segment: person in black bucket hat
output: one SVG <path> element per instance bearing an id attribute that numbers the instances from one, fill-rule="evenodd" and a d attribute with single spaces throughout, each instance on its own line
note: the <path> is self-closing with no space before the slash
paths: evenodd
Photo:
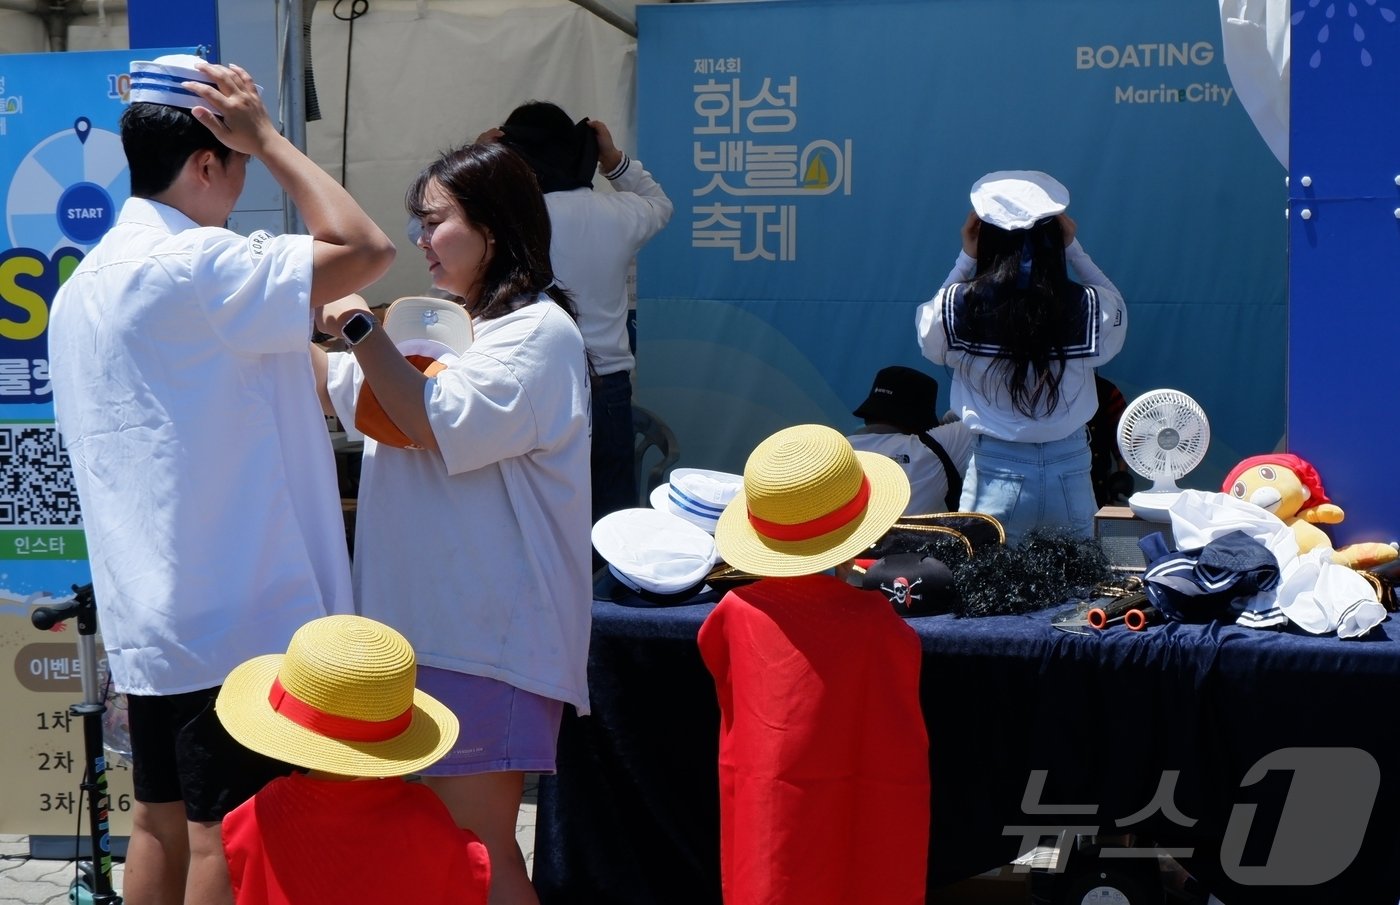
<path id="1" fill-rule="evenodd" d="M 864 428 L 847 436 L 854 448 L 885 455 L 902 465 L 913 491 L 905 514 L 922 514 L 957 510 L 964 475 L 971 457 L 972 434 L 960 421 L 939 425 L 937 411 L 938 383 L 933 377 L 919 370 L 902 366 L 888 366 L 878 372 L 867 397 L 852 413 L 866 422 Z"/>

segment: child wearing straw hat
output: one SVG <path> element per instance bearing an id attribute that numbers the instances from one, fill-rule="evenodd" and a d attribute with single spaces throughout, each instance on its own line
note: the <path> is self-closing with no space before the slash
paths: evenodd
<path id="1" fill-rule="evenodd" d="M 715 680 L 721 712 L 719 755 L 722 881 L 725 905 L 819 905 L 855 902 L 908 903 L 923 902 L 930 827 L 928 742 L 919 699 L 920 641 L 880 594 L 856 589 L 828 572 L 850 562 L 889 529 L 905 509 L 911 490 L 900 465 L 881 454 L 856 451 L 838 431 L 815 424 L 783 429 L 760 443 L 744 466 L 743 492 L 726 507 L 716 526 L 715 543 L 727 564 L 766 578 L 728 592 L 700 627 L 699 651 Z"/>
<path id="2" fill-rule="evenodd" d="M 221 828 L 236 905 L 295 905 L 336 901 L 486 904 L 491 874 L 486 848 L 472 831 L 458 828 L 446 806 L 427 788 L 402 778 L 440 759 L 458 739 L 458 720 L 447 707 L 415 687 L 416 663 L 413 649 L 400 633 L 369 618 L 341 614 L 313 620 L 294 633 L 286 653 L 254 657 L 235 668 L 222 686 L 216 704 L 218 718 L 236 740 L 253 750 L 309 770 L 274 780 L 227 816 Z"/>

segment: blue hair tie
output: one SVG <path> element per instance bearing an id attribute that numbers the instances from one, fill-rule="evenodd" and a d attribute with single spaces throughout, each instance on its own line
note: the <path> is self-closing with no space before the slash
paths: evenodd
<path id="1" fill-rule="evenodd" d="M 1019 271 L 1017 281 L 1017 289 L 1024 289 L 1028 286 L 1031 273 L 1033 256 L 1031 239 L 1028 234 L 1023 241 L 1019 264 Z"/>

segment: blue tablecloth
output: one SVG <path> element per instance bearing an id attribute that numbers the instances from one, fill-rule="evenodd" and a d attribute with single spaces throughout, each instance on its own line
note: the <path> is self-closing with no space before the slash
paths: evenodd
<path id="1" fill-rule="evenodd" d="M 1136 634 L 1119 627 L 1091 635 L 1066 634 L 1050 626 L 1052 610 L 1025 616 L 967 619 L 939 616 L 908 620 L 924 645 L 921 694 L 929 734 L 932 784 L 931 889 L 1007 863 L 1023 847 L 1020 827 L 1093 828 L 1105 833 L 1133 832 L 1173 851 L 1228 905 L 1267 903 L 1395 903 L 1400 897 L 1400 756 L 1393 709 L 1400 700 L 1400 628 L 1393 617 L 1362 641 L 1258 631 L 1233 626 L 1164 624 Z M 544 905 L 610 903 L 718 905 L 717 703 L 694 638 L 712 603 L 653 610 L 596 601 L 590 663 L 591 717 L 566 715 L 560 738 L 559 773 L 541 782 L 533 875 Z M 1314 793 L 1320 784 L 1334 791 L 1341 812 L 1329 813 Z M 1364 780 L 1371 763 L 1380 771 L 1372 809 Z M 1252 766 L 1281 768 L 1245 781 Z M 1348 786 L 1362 788 L 1361 800 L 1342 795 Z"/>

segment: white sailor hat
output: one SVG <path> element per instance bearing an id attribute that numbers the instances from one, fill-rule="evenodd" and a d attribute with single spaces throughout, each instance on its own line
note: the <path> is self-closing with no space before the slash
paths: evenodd
<path id="1" fill-rule="evenodd" d="M 401 297 L 390 305 L 385 315 L 384 329 L 402 353 L 409 354 L 430 354 L 434 351 L 448 351 L 458 356 L 469 348 L 473 340 L 473 328 L 471 319 L 462 305 L 449 300 L 424 296 Z"/>
<path id="2" fill-rule="evenodd" d="M 472 320 L 462 306 L 446 299 L 411 296 L 399 298 L 389 306 L 384 318 L 384 330 L 407 360 L 430 378 L 453 365 L 473 342 Z M 410 437 L 389 417 L 368 381 L 362 381 L 357 392 L 354 426 L 357 431 L 381 443 L 400 448 L 417 448 Z"/>
<path id="3" fill-rule="evenodd" d="M 591 537 L 594 548 L 607 563 L 610 572 L 619 582 L 647 601 L 660 604 L 679 603 L 696 595 L 704 586 L 706 577 L 719 559 L 713 538 L 697 527 L 667 512 L 644 508 L 630 508 L 604 515 L 593 527 Z"/>
<path id="4" fill-rule="evenodd" d="M 1069 204 L 1069 193 L 1065 186 L 1044 172 L 1021 170 L 989 172 L 974 183 L 970 195 L 973 208 L 979 219 L 1006 230 L 1025 229 L 1035 225 L 1039 220 L 1062 213 Z"/>
<path id="5" fill-rule="evenodd" d="M 713 535 L 719 517 L 731 500 L 741 492 L 743 484 L 742 475 L 697 468 L 677 468 L 672 471 L 669 482 L 658 486 L 649 496 L 650 505 L 655 509 L 672 513 Z"/>
<path id="6" fill-rule="evenodd" d="M 130 66 L 130 88 L 128 97 L 131 103 L 151 103 L 187 109 L 203 106 L 203 98 L 181 85 L 185 82 L 196 82 L 215 87 L 215 83 L 208 75 L 197 68 L 198 64 L 206 62 L 203 58 L 189 54 L 168 54 L 149 61 L 131 61 Z M 260 96 L 263 87 L 255 86 Z"/>

